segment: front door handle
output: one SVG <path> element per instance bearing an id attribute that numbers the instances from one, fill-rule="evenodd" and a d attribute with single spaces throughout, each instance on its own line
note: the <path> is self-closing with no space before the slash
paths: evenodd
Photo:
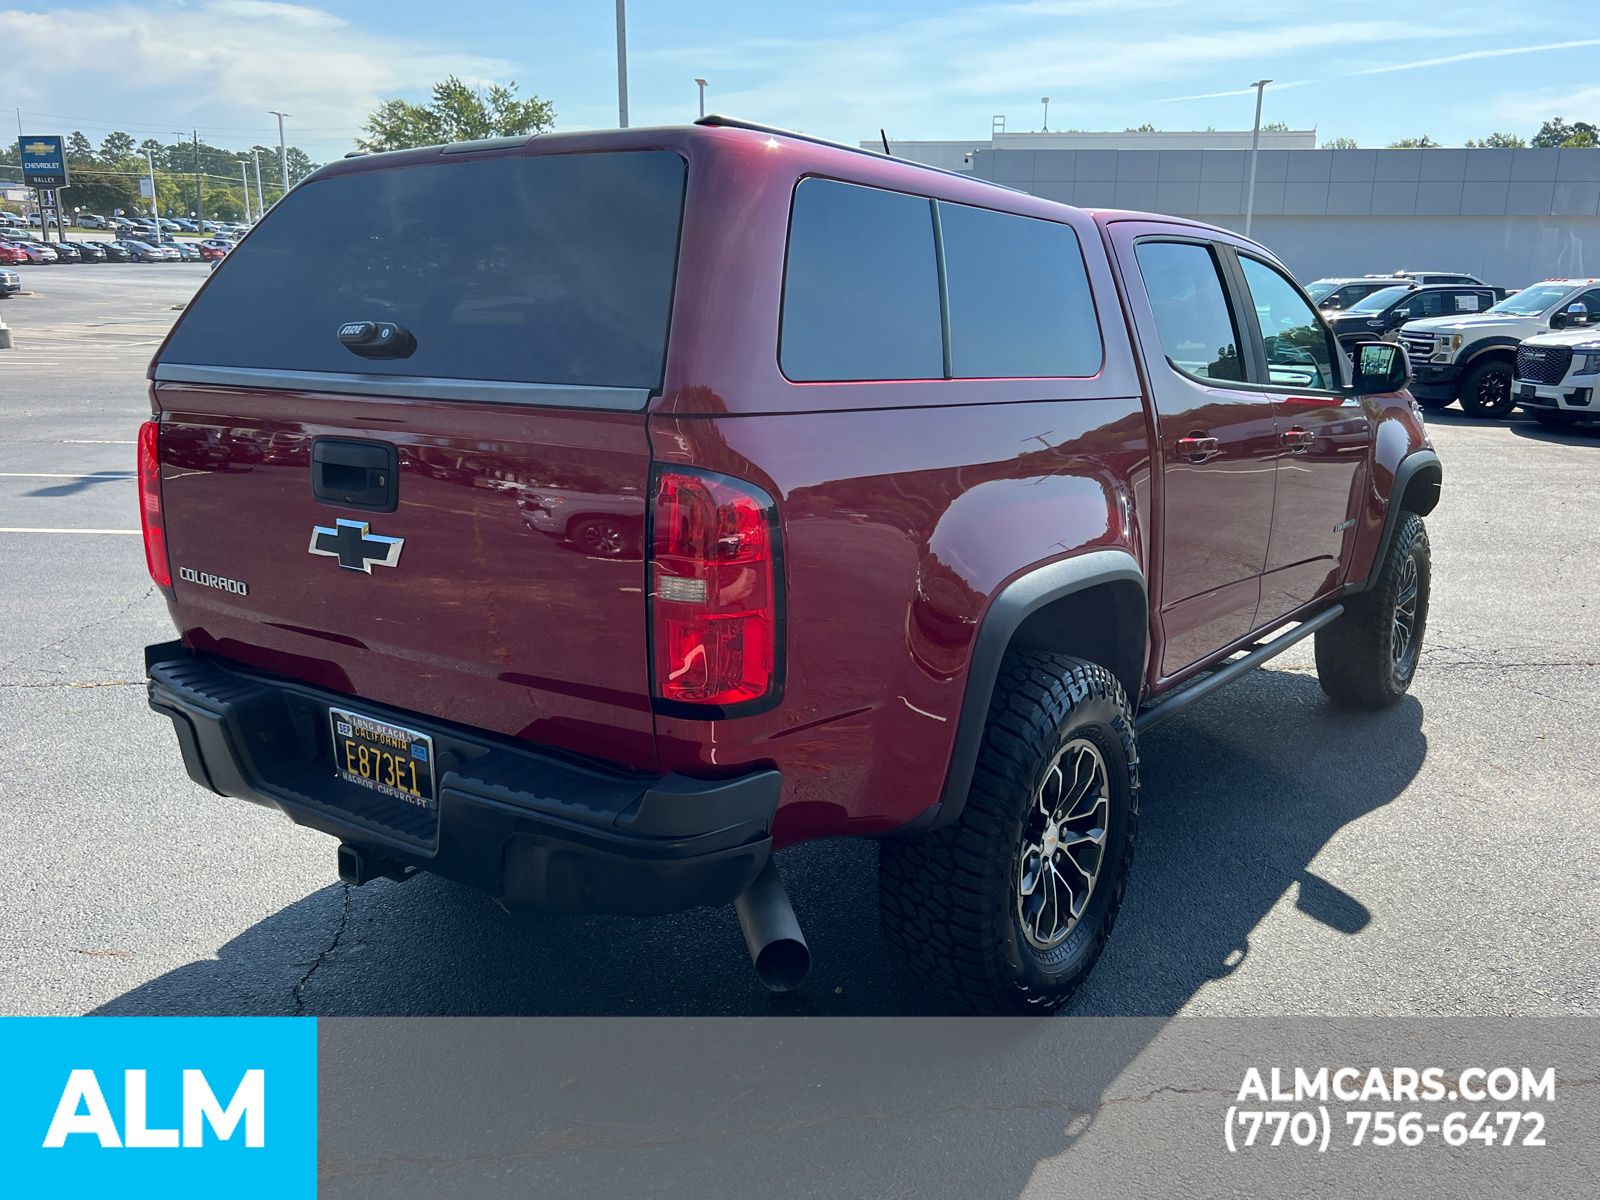
<path id="1" fill-rule="evenodd" d="M 1296 451 L 1301 451 L 1310 447 L 1315 439 L 1315 433 L 1299 428 L 1292 428 L 1282 433 L 1281 437 L 1282 443 Z"/>
<path id="2" fill-rule="evenodd" d="M 1216 437 L 1196 433 L 1177 440 L 1176 451 L 1178 456 L 1197 462 L 1202 462 L 1218 453 L 1219 443 Z"/>

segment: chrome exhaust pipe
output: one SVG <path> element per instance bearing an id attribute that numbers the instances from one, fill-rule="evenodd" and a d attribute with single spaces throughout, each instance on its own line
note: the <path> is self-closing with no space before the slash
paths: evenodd
<path id="1" fill-rule="evenodd" d="M 799 987 L 810 968 L 810 954 L 774 860 L 769 858 L 756 879 L 733 902 L 756 973 L 766 987 L 775 992 L 786 992 Z"/>

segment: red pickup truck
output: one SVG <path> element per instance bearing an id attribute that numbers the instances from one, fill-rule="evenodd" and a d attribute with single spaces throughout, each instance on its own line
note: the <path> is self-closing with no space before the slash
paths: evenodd
<path id="1" fill-rule="evenodd" d="M 1138 816 L 1138 733 L 1314 633 L 1319 678 L 1335 702 L 1376 707 L 1396 701 L 1414 674 L 1428 613 L 1429 553 L 1421 517 L 1437 504 L 1441 476 L 1396 345 L 1364 345 L 1347 361 L 1319 312 L 1271 252 L 1229 231 L 1145 213 L 1080 211 L 975 179 L 723 117 L 692 126 L 513 138 L 351 158 L 329 165 L 292 191 L 212 274 L 157 352 L 138 461 L 146 557 L 181 636 L 147 651 L 151 706 L 173 721 L 188 774 L 211 791 L 268 805 L 339 840 L 339 875 L 351 885 L 428 871 L 480 886 L 515 907 L 645 914 L 733 902 L 763 980 L 795 987 L 810 961 L 772 853 L 804 840 L 850 834 L 881 839 L 881 911 L 887 942 L 920 980 L 961 1011 L 1040 1012 L 1059 1006 L 1091 968 L 1110 930 L 1127 882 Z"/>

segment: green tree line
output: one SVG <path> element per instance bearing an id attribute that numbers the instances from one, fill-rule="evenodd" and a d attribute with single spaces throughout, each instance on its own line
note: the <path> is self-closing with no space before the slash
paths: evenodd
<path id="1" fill-rule="evenodd" d="M 65 139 L 71 186 L 60 197 L 66 209 L 109 215 L 119 208 L 126 213 L 149 215 L 150 203 L 140 195 L 140 180 L 148 176 L 147 149 L 153 162 L 158 206 L 162 216 L 183 216 L 199 212 L 205 219 L 242 220 L 246 216 L 239 160 L 246 159 L 252 212 L 261 206 L 256 193 L 254 154 L 259 153 L 263 190 L 269 207 L 282 193 L 278 147 L 257 145 L 241 151 L 190 139 L 163 143 L 151 137 L 140 142 L 123 130 L 105 134 L 97 147 L 82 131 L 74 131 Z M 20 153 L 15 140 L 0 147 L 0 183 L 20 184 Z M 291 185 L 318 167 L 301 148 L 290 146 L 286 155 Z"/>
<path id="2" fill-rule="evenodd" d="M 1496 131 L 1476 139 L 1468 138 L 1464 144 L 1469 148 L 1600 148 L 1600 130 L 1595 125 L 1582 121 L 1569 123 L 1558 116 L 1545 121 L 1537 132 L 1530 137 L 1507 131 Z M 1426 134 L 1398 138 L 1388 143 L 1386 148 L 1436 148 L 1444 145 Z M 1323 142 L 1325 149 L 1354 149 L 1359 147 L 1355 139 L 1348 137 L 1335 137 Z"/>

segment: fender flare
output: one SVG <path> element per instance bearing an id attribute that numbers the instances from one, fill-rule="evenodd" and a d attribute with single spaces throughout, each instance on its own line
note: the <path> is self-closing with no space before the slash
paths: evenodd
<path id="1" fill-rule="evenodd" d="M 1379 575 L 1401 513 L 1403 509 L 1401 503 L 1412 480 L 1421 473 L 1428 472 L 1435 477 L 1435 491 L 1442 485 L 1442 465 L 1437 454 L 1433 450 L 1419 449 L 1411 452 L 1396 467 L 1386 509 L 1382 533 L 1368 574 L 1360 584 L 1349 589 L 1352 594 L 1364 593 L 1374 586 Z M 1434 507 L 1431 503 L 1423 515 Z"/>
<path id="2" fill-rule="evenodd" d="M 943 827 L 960 818 L 974 774 L 990 704 L 1004 655 L 1018 629 L 1029 616 L 1057 600 L 1107 583 L 1133 582 L 1145 599 L 1140 618 L 1148 620 L 1148 590 L 1145 576 L 1133 554 L 1121 549 L 1099 549 L 1036 567 L 1004 586 L 984 611 L 973 645 L 962 702 L 944 784 L 938 802 L 913 822 L 907 832 Z M 1129 697 L 1137 705 L 1138 696 Z"/>
<path id="3" fill-rule="evenodd" d="M 1487 352 L 1500 349 L 1514 351 L 1520 343 L 1518 339 L 1500 335 L 1495 335 L 1467 344 L 1457 356 L 1456 360 L 1462 373 L 1469 369 L 1474 360 Z"/>

